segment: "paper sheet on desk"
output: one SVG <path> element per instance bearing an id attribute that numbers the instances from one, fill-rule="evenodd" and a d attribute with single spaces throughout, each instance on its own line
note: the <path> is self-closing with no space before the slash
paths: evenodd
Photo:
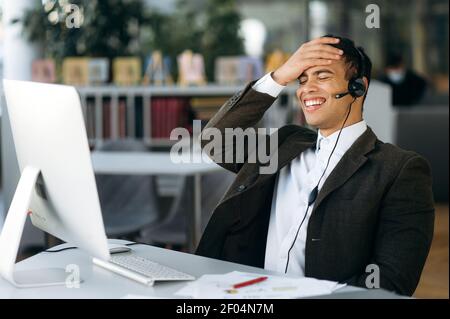
<path id="1" fill-rule="evenodd" d="M 204 299 L 277 299 L 281 298 L 283 299 L 307 297 L 329 294 L 336 290 L 345 286 L 345 284 L 340 284 L 336 282 L 321 280 L 310 278 L 293 278 L 277 276 L 268 276 L 267 280 L 253 285 L 237 289 L 232 289 L 232 286 L 237 283 L 243 282 L 260 277 L 260 274 L 255 274 L 239 272 L 235 271 L 227 274 L 219 275 L 204 275 L 196 281 L 188 284 L 174 295 Z"/>

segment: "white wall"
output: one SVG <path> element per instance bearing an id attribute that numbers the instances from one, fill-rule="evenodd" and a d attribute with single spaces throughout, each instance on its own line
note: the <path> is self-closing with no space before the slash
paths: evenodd
<path id="1" fill-rule="evenodd" d="M 396 140 L 395 132 L 396 112 L 392 105 L 392 95 L 390 86 L 372 79 L 364 107 L 364 118 L 368 124 L 380 140 L 387 143 L 394 143 Z"/>

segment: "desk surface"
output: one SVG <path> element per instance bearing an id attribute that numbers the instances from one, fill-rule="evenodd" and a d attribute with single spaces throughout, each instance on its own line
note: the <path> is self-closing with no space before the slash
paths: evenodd
<path id="1" fill-rule="evenodd" d="M 79 266 L 81 278 L 85 281 L 77 288 L 68 288 L 64 286 L 24 289 L 17 289 L 0 277 L 0 298 L 54 298 L 61 299 L 96 298 L 100 299 L 107 298 L 121 298 L 128 294 L 165 298 L 181 298 L 173 294 L 184 286 L 187 282 L 167 283 L 157 283 L 152 287 L 148 287 L 118 275 L 92 264 L 90 257 L 79 249 L 73 249 L 55 253 L 42 252 L 17 264 L 18 270 L 58 267 L 64 268 L 72 264 Z M 263 269 L 246 266 L 198 256 L 159 248 L 145 245 L 133 245 L 132 247 L 135 253 L 150 258 L 155 261 L 176 269 L 183 265 L 182 270 L 193 275 L 197 278 L 204 274 L 221 274 L 236 270 L 240 271 L 267 274 L 278 274 Z M 347 286 L 326 297 L 336 297 L 357 298 L 363 296 L 366 290 L 359 288 Z M 394 298 L 392 294 L 379 290 L 376 294 L 367 295 L 367 298 Z M 63 248 L 70 245 L 62 245 L 51 249 Z M 112 240 L 110 242 L 124 242 Z"/>
<path id="2" fill-rule="evenodd" d="M 184 155 L 177 158 L 187 161 L 185 162 L 177 163 L 173 161 L 169 152 L 107 152 L 93 151 L 91 157 L 95 173 L 102 174 L 136 174 L 141 175 L 150 174 L 185 175 L 192 175 L 219 171 L 224 169 L 214 163 L 205 155 L 194 153 Z"/>

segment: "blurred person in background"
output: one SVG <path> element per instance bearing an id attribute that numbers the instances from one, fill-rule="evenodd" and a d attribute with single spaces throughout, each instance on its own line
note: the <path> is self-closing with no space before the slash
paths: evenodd
<path id="1" fill-rule="evenodd" d="M 392 86 L 392 97 L 394 106 L 411 106 L 419 103 L 423 97 L 427 88 L 427 83 L 425 79 L 412 70 L 406 67 L 402 55 L 395 53 L 390 53 L 387 58 L 384 74 L 380 77 L 380 81 Z"/>

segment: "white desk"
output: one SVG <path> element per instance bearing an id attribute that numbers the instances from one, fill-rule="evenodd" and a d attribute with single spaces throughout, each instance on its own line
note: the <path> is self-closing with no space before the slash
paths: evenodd
<path id="1" fill-rule="evenodd" d="M 167 298 L 181 298 L 173 294 L 184 286 L 186 282 L 168 283 L 157 283 L 152 287 L 148 287 L 93 265 L 89 256 L 85 253 L 76 249 L 53 253 L 42 252 L 17 264 L 17 269 L 21 270 L 54 267 L 63 267 L 73 264 L 79 266 L 81 278 L 85 281 L 77 288 L 68 288 L 64 286 L 24 289 L 17 289 L 0 277 L 0 298 L 51 298 L 66 299 L 71 298 L 75 299 L 84 298 L 121 298 L 128 294 Z M 204 274 L 224 274 L 235 270 L 240 271 L 267 274 L 276 274 L 262 269 L 212 259 L 184 253 L 143 245 L 131 246 L 136 254 L 148 257 L 157 262 L 193 275 L 197 278 Z M 326 297 L 340 298 L 342 296 L 349 298 L 367 297 L 365 289 L 347 286 Z M 387 292 L 380 290 L 374 296 L 378 298 L 395 298 L 396 296 Z M 69 245 L 65 244 L 51 249 L 60 249 Z M 124 241 L 110 240 L 112 242 L 124 243 Z"/>
<path id="2" fill-rule="evenodd" d="M 224 170 L 220 166 L 214 163 L 208 158 L 199 154 L 188 154 L 193 157 L 191 163 L 175 163 L 171 160 L 170 153 L 166 152 L 101 152 L 93 151 L 92 156 L 93 168 L 95 173 L 100 174 L 135 175 L 181 175 L 193 177 L 194 188 L 193 197 L 193 214 L 190 218 L 189 223 L 188 245 L 189 251 L 193 252 L 197 246 L 201 236 L 201 175 L 204 174 Z"/>

